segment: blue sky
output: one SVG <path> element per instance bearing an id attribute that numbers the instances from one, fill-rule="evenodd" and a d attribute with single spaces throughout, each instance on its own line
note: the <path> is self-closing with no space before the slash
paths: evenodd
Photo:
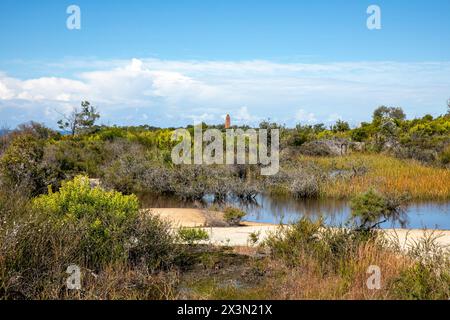
<path id="1" fill-rule="evenodd" d="M 386 1 L 345 0 L 293 1 L 247 0 L 111 1 L 1 0 L 0 5 L 0 124 L 12 126 L 28 120 L 37 120 L 53 126 L 60 112 L 66 112 L 85 98 L 98 106 L 103 115 L 102 122 L 112 124 L 150 124 L 163 126 L 180 125 L 200 120 L 218 123 L 228 111 L 235 122 L 252 123 L 268 118 L 290 125 L 300 122 L 332 122 L 339 118 L 349 119 L 354 125 L 368 119 L 372 110 L 379 104 L 402 106 L 410 117 L 429 113 L 437 115 L 446 111 L 445 101 L 450 95 L 450 0 Z M 66 25 L 66 8 L 73 3 L 81 8 L 81 30 L 67 30 Z M 372 4 L 380 5 L 382 30 L 367 30 L 367 7 Z"/>

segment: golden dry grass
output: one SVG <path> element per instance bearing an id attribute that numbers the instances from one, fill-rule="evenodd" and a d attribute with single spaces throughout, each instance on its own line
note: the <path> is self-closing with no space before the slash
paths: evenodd
<path id="1" fill-rule="evenodd" d="M 360 246 L 359 250 L 342 261 L 342 266 L 334 272 L 322 272 L 318 261 L 315 257 L 308 255 L 301 256 L 297 267 L 289 266 L 279 259 L 266 258 L 260 261 L 250 261 L 243 265 L 216 272 L 206 272 L 200 275 L 196 274 L 194 278 L 185 283 L 191 289 L 185 298 L 192 299 L 263 299 L 286 300 L 352 300 L 397 299 L 392 287 L 395 280 L 399 278 L 402 272 L 411 266 L 412 262 L 409 258 L 394 252 L 382 249 L 378 246 L 369 243 Z M 367 272 L 370 265 L 380 266 L 381 276 L 381 289 L 369 289 L 366 283 L 371 274 Z M 235 281 L 239 282 L 246 281 L 241 277 L 247 278 L 251 271 L 258 269 L 261 273 L 260 277 L 237 287 L 233 285 Z"/>
<path id="2" fill-rule="evenodd" d="M 327 182 L 323 187 L 322 191 L 324 197 L 344 198 L 348 198 L 373 188 L 382 192 L 390 194 L 399 194 L 406 193 L 410 195 L 412 199 L 450 199 L 450 170 L 441 168 L 425 166 L 416 161 L 410 160 L 402 160 L 384 155 L 355 154 L 344 157 L 303 157 L 300 161 L 310 161 L 315 163 L 324 168 L 347 169 L 351 169 L 353 165 L 361 165 L 367 167 L 368 170 L 366 174 L 354 177 L 349 180 L 339 179 L 331 182 Z"/>
<path id="3" fill-rule="evenodd" d="M 355 256 L 349 257 L 348 261 L 345 267 L 346 272 L 326 274 L 319 272 L 314 260 L 304 256 L 301 267 L 293 268 L 289 268 L 285 266 L 279 261 L 272 260 L 269 266 L 272 274 L 278 274 L 278 276 L 268 278 L 263 285 L 263 290 L 269 295 L 271 299 L 294 300 L 300 299 L 313 300 L 319 299 L 336 300 L 350 300 L 391 299 L 395 298 L 392 294 L 391 286 L 394 279 L 398 278 L 401 272 L 411 265 L 411 261 L 405 257 L 386 250 L 380 250 L 380 248 L 371 244 L 361 246 Z M 370 275 L 366 272 L 371 265 L 379 266 L 381 271 L 381 289 L 368 289 L 366 282 Z"/>

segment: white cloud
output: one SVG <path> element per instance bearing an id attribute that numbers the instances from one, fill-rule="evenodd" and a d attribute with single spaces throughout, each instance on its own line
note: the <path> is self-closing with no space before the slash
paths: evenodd
<path id="1" fill-rule="evenodd" d="M 86 61 L 54 63 L 52 67 L 64 68 L 65 64 L 73 76 L 55 77 L 51 74 L 47 76 L 22 80 L 0 72 L 0 117 L 7 121 L 16 119 L 17 108 L 26 109 L 19 118 L 27 116 L 37 120 L 53 122 L 51 110 L 65 110 L 85 99 L 97 105 L 108 122 L 121 124 L 123 119 L 149 119 L 159 125 L 172 125 L 183 124 L 195 117 L 205 121 L 223 122 L 223 114 L 229 113 L 235 121 L 242 123 L 252 123 L 269 118 L 290 124 L 297 122 L 334 122 L 337 118 L 352 119 L 360 121 L 369 119 L 373 109 L 381 104 L 402 106 L 410 117 L 426 113 L 437 114 L 445 112 L 445 102 L 450 93 L 450 62 L 401 63 L 397 62 L 356 62 L 316 64 L 284 63 L 257 60 L 249 61 L 170 61 L 154 59 L 133 59 L 126 61 Z M 309 106 L 299 110 L 298 105 Z"/>
<path id="2" fill-rule="evenodd" d="M 262 120 L 256 116 L 251 114 L 249 111 L 247 106 L 244 106 L 239 109 L 238 109 L 236 113 L 233 117 L 233 120 L 237 120 L 237 122 L 241 124 L 244 123 L 250 124 L 254 124 L 260 120 Z"/>
<path id="3" fill-rule="evenodd" d="M 306 123 L 305 122 L 309 124 L 316 123 L 317 121 L 315 114 L 311 112 L 308 112 L 303 109 L 299 109 L 296 114 L 295 117 L 296 120 L 302 123 Z"/>
<path id="4" fill-rule="evenodd" d="M 333 123 L 339 120 L 342 120 L 343 118 L 342 116 L 336 113 L 333 113 L 329 115 L 327 119 L 327 122 Z"/>
<path id="5" fill-rule="evenodd" d="M 6 86 L 6 83 L 4 83 L 0 82 L 0 99 L 12 99 L 14 96 L 10 89 Z"/>

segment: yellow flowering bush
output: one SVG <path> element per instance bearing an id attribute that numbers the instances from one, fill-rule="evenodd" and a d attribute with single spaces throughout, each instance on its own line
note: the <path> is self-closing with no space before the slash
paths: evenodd
<path id="1" fill-rule="evenodd" d="M 47 213 L 49 219 L 56 225 L 62 228 L 75 224 L 79 226 L 83 235 L 80 248 L 86 260 L 95 265 L 119 259 L 127 259 L 130 240 L 138 219 L 139 205 L 137 197 L 133 195 L 123 195 L 116 191 L 106 191 L 99 187 L 91 188 L 89 180 L 86 176 L 77 176 L 73 180 L 64 182 L 58 192 L 49 191 L 48 195 L 42 195 L 32 200 L 32 206 L 34 210 Z"/>

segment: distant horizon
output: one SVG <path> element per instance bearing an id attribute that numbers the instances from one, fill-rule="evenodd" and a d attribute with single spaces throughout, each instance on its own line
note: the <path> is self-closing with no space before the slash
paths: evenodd
<path id="1" fill-rule="evenodd" d="M 328 129 L 339 120 L 349 123 L 351 130 L 360 127 L 362 123 L 370 123 L 373 119 L 372 114 L 376 107 L 367 119 L 355 125 L 345 120 L 347 119 L 338 119 L 334 122 L 325 123 L 321 122 L 309 123 L 305 123 L 299 122 L 291 126 L 289 126 L 284 123 L 280 123 L 273 121 L 270 119 L 263 119 L 257 124 L 252 124 L 254 125 L 243 123 L 237 124 L 233 123 L 233 116 L 231 115 L 231 123 L 230 130 L 234 127 L 244 127 L 257 128 L 261 122 L 268 121 L 266 122 L 275 123 L 279 125 L 284 126 L 288 129 L 293 129 L 298 125 L 312 126 L 317 125 L 324 125 Z M 201 123 L 188 123 L 184 125 L 176 126 L 158 126 L 148 123 L 125 125 L 106 123 L 102 123 L 100 114 L 100 119 L 95 125 L 99 127 L 115 127 L 119 128 L 134 127 L 142 127 L 146 126 L 158 129 L 185 128 L 199 124 Z M 13 127 L 9 126 L 6 124 L 0 123 L 0 136 L 7 132 L 15 130 L 21 125 L 24 125 L 32 123 L 38 123 L 43 125 L 62 134 L 70 134 L 70 130 L 64 130 L 59 128 L 56 122 L 53 125 L 44 123 L 36 120 L 31 120 L 20 123 Z M 208 122 L 202 121 L 202 123 L 208 126 L 225 126 L 225 117 L 222 122 Z M 409 117 L 406 115 L 405 121 L 409 121 L 423 118 L 429 114 L 424 114 L 416 117 Z M 436 116 L 431 115 L 434 119 L 448 114 L 445 112 Z"/>

